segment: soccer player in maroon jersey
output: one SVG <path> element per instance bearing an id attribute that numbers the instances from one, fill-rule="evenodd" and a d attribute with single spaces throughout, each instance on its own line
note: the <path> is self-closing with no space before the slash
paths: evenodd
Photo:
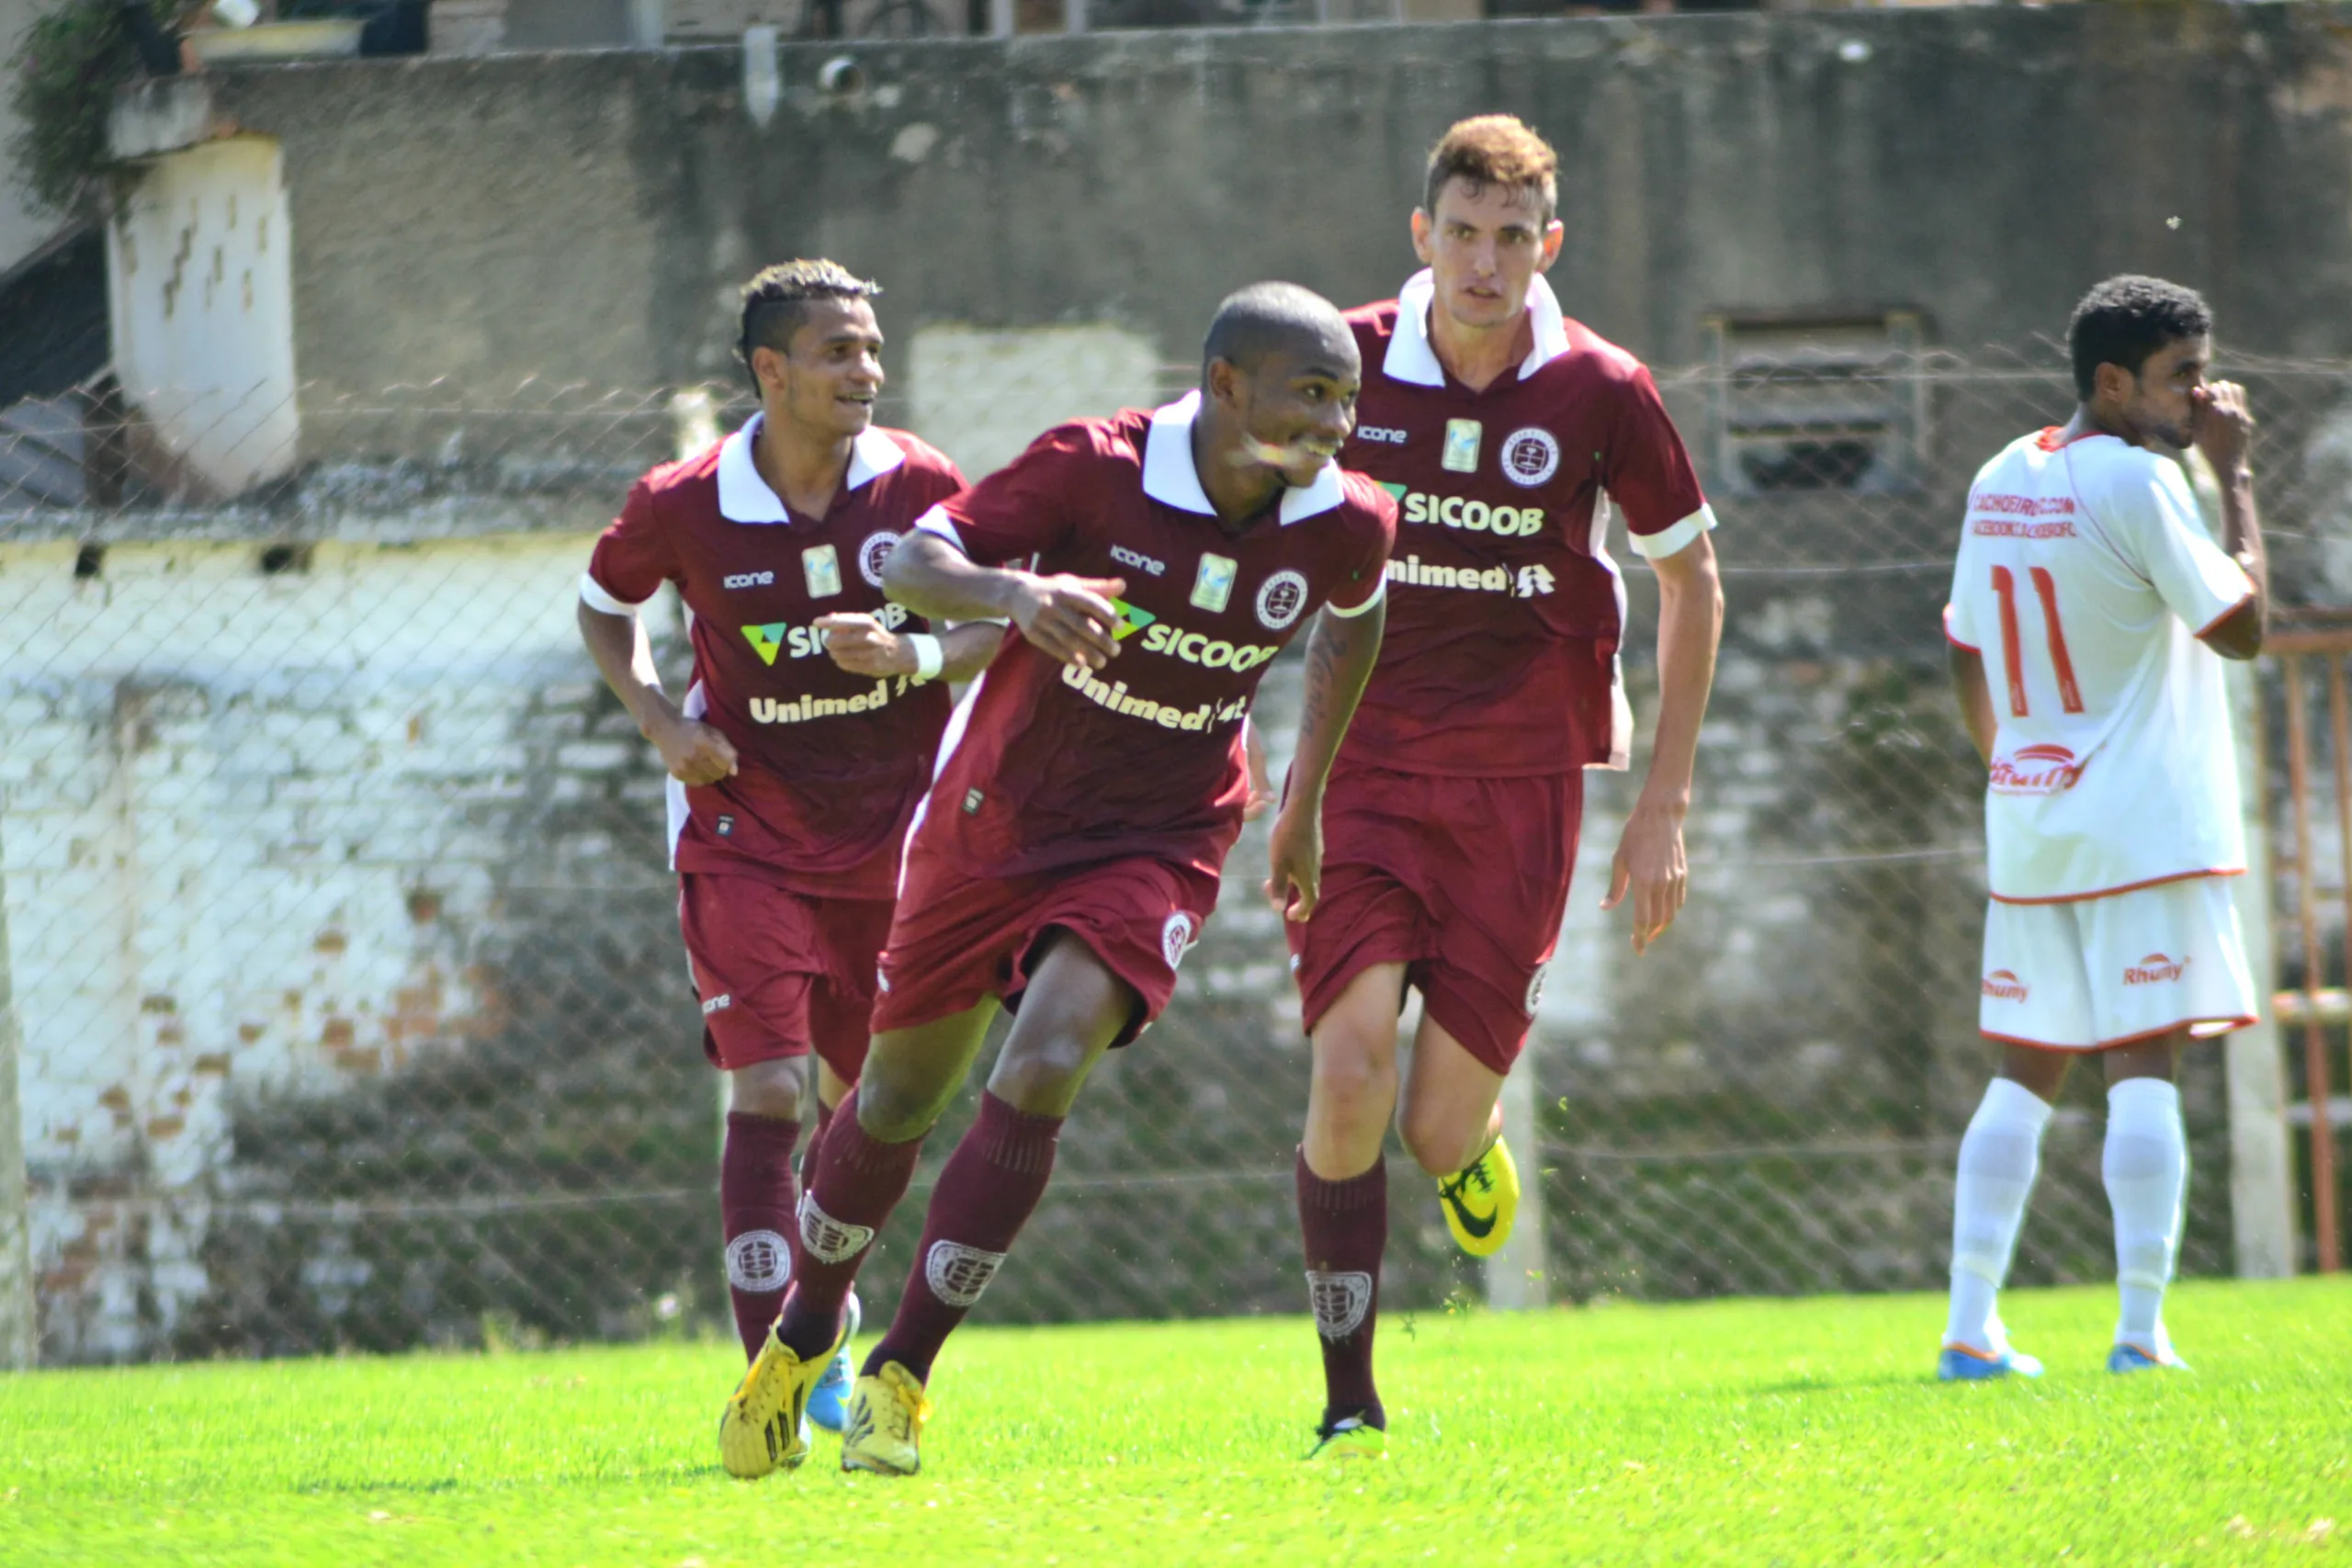
<path id="1" fill-rule="evenodd" d="M 1002 637 L 996 626 L 959 627 L 936 636 L 882 594 L 883 563 L 917 517 L 963 486 L 952 462 L 910 434 L 873 425 L 883 341 L 869 300 L 879 289 L 831 262 L 798 262 L 765 269 L 744 288 L 739 349 L 757 385 L 762 412 L 713 450 L 646 474 L 598 543 L 581 587 L 581 633 L 606 682 L 660 753 L 670 774 L 670 823 L 683 932 L 705 1020 L 704 1053 L 730 1080 L 720 1190 L 730 1297 L 748 1359 L 763 1344 L 789 1274 L 805 1055 L 820 1061 L 819 1122 L 862 1070 L 876 958 L 888 927 L 904 833 L 928 783 L 950 707 L 945 682 L 975 673 Z M 636 612 L 666 581 L 675 583 L 690 614 L 695 677 L 682 705 L 662 692 Z M 766 1473 L 765 1454 L 728 1452 L 737 1474 Z"/>
<path id="2" fill-rule="evenodd" d="M 800 1258 L 776 1330 L 728 1417 L 789 1443 L 805 1391 L 842 1335 L 842 1304 L 860 1262 L 908 1186 L 924 1135 L 965 1079 L 998 1006 L 1017 1010 L 977 1118 L 943 1170 L 897 1315 L 857 1378 L 842 1453 L 843 1468 L 913 1473 L 933 1358 L 995 1273 L 1046 1189 L 1063 1119 L 1103 1052 L 1134 1040 L 1170 1000 L 1178 964 L 1216 905 L 1219 871 L 1251 794 L 1242 759 L 1241 726 L 1267 662 L 1311 624 L 1296 766 L 1272 836 L 1272 893 L 1304 920 L 1317 899 L 1322 784 L 1378 649 L 1395 507 L 1377 487 L 1333 463 L 1350 430 L 1361 371 L 1354 341 L 1333 306 L 1296 286 L 1263 283 L 1227 298 L 1206 335 L 1201 390 L 1166 408 L 1077 422 L 1046 433 L 1011 466 L 926 515 L 887 569 L 892 598 L 930 617 L 1006 616 L 1018 627 L 968 695 L 910 847 L 864 1077 L 828 1130 L 801 1213 Z"/>
<path id="3" fill-rule="evenodd" d="M 1317 1453 L 1380 1453 L 1385 1421 L 1372 1374 L 1372 1349 L 1387 1213 L 1382 1139 L 1394 1116 L 1408 1151 L 1439 1183 L 1449 1228 L 1468 1252 L 1487 1255 L 1509 1235 L 1518 1180 L 1501 1139 L 1498 1093 L 1526 1037 L 1562 920 L 1579 829 L 1584 768 L 1627 766 L 1631 722 L 1619 672 L 1625 589 L 1604 545 L 1610 502 L 1659 580 L 1659 712 L 1648 775 L 1619 844 L 1604 908 L 1633 899 L 1633 949 L 1644 953 L 1677 916 L 1687 884 L 1681 830 L 1720 629 L 1721 598 L 1708 533 L 1714 522 L 1650 376 L 1634 358 L 1564 315 L 1542 276 L 1560 249 L 1553 150 L 1517 118 L 1492 115 L 1456 123 L 1434 147 L 1411 236 L 1425 270 L 1390 300 L 1349 314 L 1365 368 L 1358 425 L 1344 461 L 1380 481 L 1401 503 L 1386 642 L 1328 788 L 1324 902 L 1315 920 L 1288 927 L 1314 1064 L 1296 1191 L 1328 1389 Z M 1408 986 L 1425 1001 L 1402 1093 L 1396 1063 L 1399 1007 Z"/>

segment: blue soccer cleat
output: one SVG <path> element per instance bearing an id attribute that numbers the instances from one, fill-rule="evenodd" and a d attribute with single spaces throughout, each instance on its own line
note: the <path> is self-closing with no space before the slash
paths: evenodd
<path id="1" fill-rule="evenodd" d="M 2107 1369 L 2110 1373 L 2120 1374 L 2153 1369 L 2186 1371 L 2193 1370 L 2174 1353 L 2169 1344 L 2160 1339 L 2153 1351 L 2127 1343 L 2113 1345 L 2107 1361 Z"/>
<path id="2" fill-rule="evenodd" d="M 850 1346 L 862 1325 L 862 1312 L 858 1297 L 854 1290 L 848 1297 L 845 1313 L 845 1329 L 840 1348 L 808 1397 L 806 1417 L 815 1427 L 838 1435 L 846 1426 L 848 1404 L 854 1375 Z"/>
<path id="3" fill-rule="evenodd" d="M 1963 1347 L 1945 1346 L 1938 1358 L 1937 1375 L 1940 1382 L 1989 1381 L 2013 1376 L 2034 1378 L 2042 1374 L 2042 1365 L 2036 1358 L 2005 1346 L 1996 1353 L 1989 1354 Z"/>

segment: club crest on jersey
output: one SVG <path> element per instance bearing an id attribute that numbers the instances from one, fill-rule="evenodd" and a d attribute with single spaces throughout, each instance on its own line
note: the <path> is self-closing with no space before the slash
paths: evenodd
<path id="1" fill-rule="evenodd" d="M 802 551 L 802 563 L 809 597 L 818 598 L 838 595 L 842 592 L 842 580 L 836 548 L 831 543 L 808 547 Z"/>
<path id="2" fill-rule="evenodd" d="M 1499 459 L 1504 477 L 1521 487 L 1536 487 L 1549 480 L 1558 469 L 1562 452 L 1558 441 L 1547 430 L 1531 426 L 1515 431 L 1504 441 Z"/>
<path id="3" fill-rule="evenodd" d="M 1307 581 L 1302 573 L 1293 570 L 1285 570 L 1272 575 L 1261 586 L 1256 598 L 1256 614 L 1262 624 L 1272 630 L 1280 631 L 1288 627 L 1298 619 L 1306 605 L 1308 593 Z"/>
<path id="4" fill-rule="evenodd" d="M 884 531 L 871 535 L 859 546 L 858 563 L 861 575 L 871 586 L 881 588 L 884 570 L 899 539 L 899 535 Z"/>
<path id="5" fill-rule="evenodd" d="M 1447 422 L 1442 450 L 1441 464 L 1445 470 L 1471 474 L 1476 470 L 1482 440 L 1482 423 L 1468 419 L 1452 419 Z"/>
<path id="6" fill-rule="evenodd" d="M 1179 910 L 1170 914 L 1163 926 L 1161 937 L 1164 956 L 1170 969 L 1176 969 L 1194 939 L 1193 918 L 1187 911 Z"/>
<path id="7" fill-rule="evenodd" d="M 1190 602 L 1194 606 L 1215 613 L 1221 613 L 1227 608 L 1238 576 L 1238 562 L 1234 559 L 1212 553 L 1204 553 L 1201 558 Z"/>
<path id="8" fill-rule="evenodd" d="M 944 1239 L 935 1242 L 925 1256 L 924 1280 L 935 1297 L 951 1307 L 967 1309 L 976 1304 L 1007 1256 Z"/>

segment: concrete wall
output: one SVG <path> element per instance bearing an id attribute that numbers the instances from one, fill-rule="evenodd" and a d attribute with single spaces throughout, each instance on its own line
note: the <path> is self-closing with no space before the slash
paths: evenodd
<path id="1" fill-rule="evenodd" d="M 154 436 L 184 470 L 187 490 L 216 497 L 235 496 L 289 470 L 300 457 L 290 258 L 294 250 L 278 142 L 264 136 L 240 135 L 217 139 L 159 161 L 107 224 L 107 263 L 113 366 L 127 396 L 144 411 Z"/>
<path id="2" fill-rule="evenodd" d="M 284 140 L 295 231 L 296 341 L 323 395 L 445 376 L 478 387 L 530 375 L 631 388 L 726 374 L 732 285 L 768 259 L 828 253 L 886 280 L 885 328 L 1103 323 L 1142 335 L 1170 363 L 1189 360 L 1214 300 L 1239 281 L 1282 275 L 1351 301 L 1389 292 L 1412 266 L 1404 228 L 1424 149 L 1451 118 L 1487 108 L 1521 112 L 1559 144 L 1567 243 L 1555 279 L 1570 310 L 1658 363 L 1701 359 L 1707 312 L 1906 306 L 1925 311 L 1932 339 L 1966 347 L 2054 332 L 2086 284 L 2124 267 L 2161 272 L 2207 288 L 2236 348 L 2310 355 L 2352 353 L 2352 46 L 2327 6 L 2013 8 L 1703 16 L 1353 29 L 1188 33 L 847 47 L 866 70 L 868 91 L 829 98 L 815 85 L 827 45 L 783 50 L 784 105 L 764 129 L 744 112 L 741 49 L 343 64 L 217 73 L 219 117 Z"/>

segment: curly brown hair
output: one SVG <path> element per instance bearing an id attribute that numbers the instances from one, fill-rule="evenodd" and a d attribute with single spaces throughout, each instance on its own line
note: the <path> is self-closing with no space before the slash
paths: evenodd
<path id="1" fill-rule="evenodd" d="M 1514 115 L 1492 114 L 1463 119 L 1452 125 L 1432 148 L 1428 161 L 1423 207 L 1433 218 L 1440 194 L 1449 181 L 1458 178 L 1467 183 L 1474 197 L 1490 184 L 1527 189 L 1535 197 L 1544 224 L 1555 217 L 1557 154 L 1548 142 Z"/>
<path id="2" fill-rule="evenodd" d="M 860 278 L 831 259 L 797 259 L 765 267 L 742 288 L 741 321 L 735 354 L 748 370 L 752 351 L 761 346 L 788 354 L 791 338 L 807 319 L 807 307 L 811 300 L 874 299 L 883 293 L 878 282 Z"/>

